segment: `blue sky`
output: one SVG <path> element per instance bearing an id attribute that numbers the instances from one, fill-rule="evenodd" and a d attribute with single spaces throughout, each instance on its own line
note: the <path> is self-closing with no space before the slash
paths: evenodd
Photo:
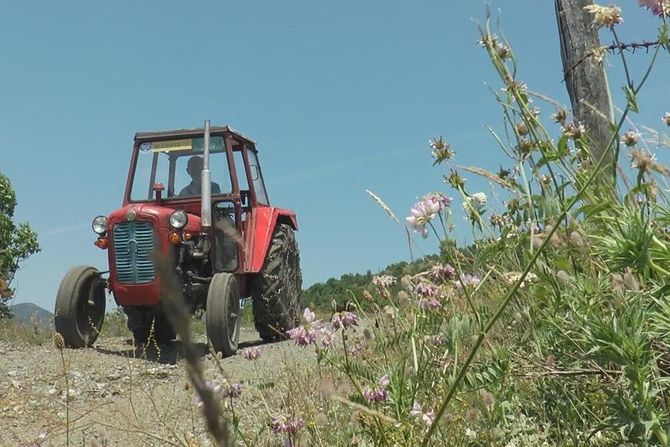
<path id="1" fill-rule="evenodd" d="M 28 221 L 39 233 L 43 251 L 25 262 L 16 279 L 17 303 L 31 301 L 51 310 L 60 279 L 71 266 L 85 263 L 105 269 L 106 254 L 93 246 L 92 217 L 110 212 L 121 204 L 134 132 L 200 126 L 204 119 L 234 127 L 256 139 L 272 204 L 297 210 L 305 286 L 348 272 L 376 271 L 389 263 L 410 259 L 403 231 L 370 200 L 364 189 L 378 193 L 403 219 L 416 198 L 429 191 L 449 191 L 441 181 L 441 169 L 431 167 L 427 139 L 443 134 L 458 153 L 456 163 L 495 169 L 507 163 L 484 126 L 501 127 L 500 113 L 488 87 L 499 88 L 478 38 L 476 21 L 484 18 L 485 5 L 479 1 L 283 1 L 230 2 L 136 1 L 94 2 L 80 0 L 65 2 L 7 2 L 0 17 L 0 54 L 4 68 L 0 75 L 0 171 L 9 176 L 18 194 L 17 221 Z M 501 25 L 520 62 L 520 76 L 531 88 L 568 103 L 563 87 L 553 2 L 546 0 L 500 0 L 491 2 L 494 10 L 500 9 Z M 667 56 L 658 67 L 641 101 L 647 123 L 657 127 L 659 118 L 670 106 Z M 625 22 L 621 29 L 624 39 L 654 39 L 657 22 L 632 0 L 621 1 Z M 420 255 L 435 252 L 435 240 L 417 242 Z M 472 179 L 470 188 L 488 191 L 487 183 Z M 634 66 L 639 68 L 648 57 L 641 53 L 634 58 Z M 456 237 L 469 240 L 466 224 Z M 616 73 L 618 61 L 611 57 L 611 71 Z M 612 86 L 620 85 L 621 78 L 613 75 Z"/>

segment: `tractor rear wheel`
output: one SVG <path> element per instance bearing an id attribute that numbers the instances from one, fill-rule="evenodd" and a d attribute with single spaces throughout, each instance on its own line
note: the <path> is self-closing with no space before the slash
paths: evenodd
<path id="1" fill-rule="evenodd" d="M 56 299 L 54 321 L 55 329 L 63 338 L 66 346 L 73 348 L 78 348 L 91 346 L 97 338 L 103 323 L 106 305 L 105 282 L 100 277 L 100 272 L 92 266 L 78 266 L 70 269 L 66 274 L 59 287 Z"/>
<path id="2" fill-rule="evenodd" d="M 286 331 L 295 327 L 299 324 L 302 307 L 302 277 L 300 266 L 299 252 L 293 229 L 288 224 L 278 224 L 273 235 L 262 269 L 252 283 L 251 291 L 255 326 L 261 338 L 266 341 L 276 340 L 285 337 Z"/>
<path id="3" fill-rule="evenodd" d="M 220 352 L 227 357 L 235 354 L 237 350 L 240 330 L 240 297 L 236 277 L 230 273 L 216 273 L 210 283 L 207 296 L 205 319 L 207 335 L 215 351 Z"/>
<path id="4" fill-rule="evenodd" d="M 128 318 L 127 325 L 129 330 L 133 333 L 133 337 L 137 345 L 142 345 L 153 340 L 158 344 L 167 344 L 174 339 L 176 335 L 165 315 L 161 310 L 128 308 L 123 308 Z"/>

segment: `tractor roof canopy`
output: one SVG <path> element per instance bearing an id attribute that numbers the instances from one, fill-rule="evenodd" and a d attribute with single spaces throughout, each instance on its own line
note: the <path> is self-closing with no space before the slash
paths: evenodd
<path id="1" fill-rule="evenodd" d="M 148 132 L 139 132 L 135 134 L 135 141 L 142 140 L 167 139 L 175 137 L 198 136 L 202 136 L 204 133 L 204 128 L 194 128 L 192 129 L 183 129 Z M 217 134 L 229 134 L 236 137 L 240 141 L 252 144 L 256 144 L 253 140 L 239 132 L 228 126 L 214 126 L 209 128 L 212 135 Z"/>
<path id="2" fill-rule="evenodd" d="M 204 128 L 136 133 L 134 147 L 126 193 L 126 202 L 152 201 L 156 198 L 152 186 L 157 183 L 162 183 L 167 191 L 162 197 L 167 200 L 194 200 L 199 198 L 201 189 L 200 176 L 204 162 Z M 227 126 L 210 127 L 209 165 L 212 183 L 211 188 L 213 196 L 237 195 L 246 191 L 255 202 L 261 204 L 268 204 L 267 197 L 254 142 L 249 138 Z"/>

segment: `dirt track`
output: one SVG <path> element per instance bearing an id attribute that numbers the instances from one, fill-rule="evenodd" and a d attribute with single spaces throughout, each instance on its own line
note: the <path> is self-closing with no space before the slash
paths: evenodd
<path id="1" fill-rule="evenodd" d="M 127 338 L 100 338 L 92 349 L 63 350 L 70 392 L 67 404 L 64 368 L 60 352 L 50 342 L 41 346 L 17 345 L 0 340 L 0 446 L 65 446 L 67 441 L 66 431 L 69 425 L 69 444 L 76 446 L 153 446 L 176 445 L 201 446 L 211 445 L 205 431 L 193 393 L 186 376 L 178 342 L 160 349 L 135 349 Z M 296 348 L 291 341 L 262 345 L 253 329 L 242 328 L 240 349 L 259 345 L 263 355 L 256 361 L 248 361 L 240 354 L 220 361 L 229 383 L 241 383 L 243 392 L 234 404 L 235 412 L 242 418 L 242 430 L 256 431 L 267 424 L 273 410 L 281 406 L 287 375 L 308 370 L 314 355 L 313 350 Z M 225 383 L 216 361 L 208 354 L 203 336 L 198 340 L 207 377 L 217 384 Z"/>

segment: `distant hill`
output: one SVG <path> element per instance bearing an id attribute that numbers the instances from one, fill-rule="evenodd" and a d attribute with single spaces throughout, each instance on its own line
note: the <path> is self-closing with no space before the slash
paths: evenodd
<path id="1" fill-rule="evenodd" d="M 13 315 L 14 320 L 23 324 L 31 325 L 36 323 L 40 326 L 49 327 L 53 325 L 53 314 L 50 312 L 32 303 L 20 303 L 22 304 L 11 305 L 10 310 Z"/>

